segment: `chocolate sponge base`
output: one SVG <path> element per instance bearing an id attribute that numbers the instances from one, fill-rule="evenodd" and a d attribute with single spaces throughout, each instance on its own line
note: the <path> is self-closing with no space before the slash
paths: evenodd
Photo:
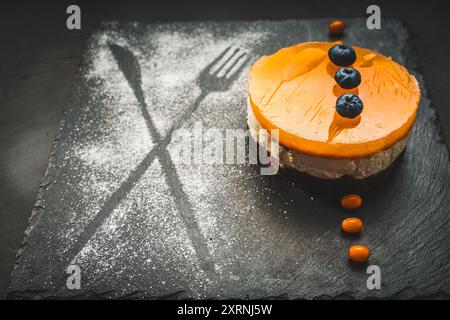
<path id="1" fill-rule="evenodd" d="M 285 179 L 291 184 L 315 193 L 321 193 L 337 195 L 343 195 L 351 193 L 362 193 L 382 187 L 395 172 L 404 156 L 405 150 L 400 154 L 388 168 L 378 173 L 363 179 L 356 179 L 350 176 L 346 176 L 336 179 L 323 179 L 299 171 L 291 168 L 280 168 L 278 173 L 281 178 Z"/>

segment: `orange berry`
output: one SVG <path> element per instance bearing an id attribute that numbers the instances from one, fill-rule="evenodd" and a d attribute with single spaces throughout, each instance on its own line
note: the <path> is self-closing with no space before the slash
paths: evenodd
<path id="1" fill-rule="evenodd" d="M 349 259 L 356 262 L 363 262 L 367 261 L 370 255 L 370 251 L 367 247 L 360 245 L 354 245 L 350 247 L 349 252 Z"/>
<path id="2" fill-rule="evenodd" d="M 350 194 L 343 197 L 342 196 L 341 202 L 340 202 L 343 207 L 349 209 L 355 209 L 359 208 L 362 204 L 362 197 L 357 194 Z"/>
<path id="3" fill-rule="evenodd" d="M 341 224 L 342 230 L 348 233 L 356 233 L 360 232 L 363 228 L 363 224 L 362 220 L 356 217 L 350 217 L 345 219 L 344 219 Z"/>
<path id="4" fill-rule="evenodd" d="M 340 20 L 335 20 L 331 22 L 330 21 L 328 28 L 329 26 L 329 30 L 330 34 L 337 35 L 338 35 L 342 34 L 347 26 L 344 21 Z"/>

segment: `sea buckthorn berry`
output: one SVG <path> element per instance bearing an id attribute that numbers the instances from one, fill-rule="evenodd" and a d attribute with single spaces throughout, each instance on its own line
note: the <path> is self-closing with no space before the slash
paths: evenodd
<path id="1" fill-rule="evenodd" d="M 361 82 L 361 76 L 359 72 L 355 69 L 346 67 L 338 70 L 335 75 L 335 79 L 337 83 L 341 88 L 348 89 L 352 89 L 357 87 Z"/>
<path id="2" fill-rule="evenodd" d="M 349 252 L 349 259 L 356 262 L 363 262 L 367 261 L 370 255 L 371 254 L 369 249 L 367 247 L 360 245 L 354 245 L 350 247 Z"/>
<path id="3" fill-rule="evenodd" d="M 344 219 L 341 224 L 342 230 L 348 233 L 359 233 L 363 228 L 363 224 L 362 220 L 356 217 L 351 217 Z"/>
<path id="4" fill-rule="evenodd" d="M 328 28 L 329 26 L 329 30 L 330 34 L 335 35 L 339 35 L 343 33 L 347 26 L 345 22 L 341 20 L 335 20 L 331 22 L 330 21 Z"/>
<path id="5" fill-rule="evenodd" d="M 350 194 L 343 197 L 342 196 L 341 202 L 340 202 L 343 207 L 349 209 L 356 209 L 362 206 L 362 199 L 360 195 L 356 194 Z"/>
<path id="6" fill-rule="evenodd" d="M 336 104 L 336 112 L 342 117 L 351 119 L 355 118 L 359 116 L 363 109 L 363 102 L 358 96 L 354 94 L 347 93 L 338 97 Z"/>
<path id="7" fill-rule="evenodd" d="M 356 60 L 356 53 L 355 51 L 350 45 L 346 44 L 336 44 L 329 49 L 328 54 L 329 58 L 332 62 L 334 64 L 338 66 L 345 67 L 352 65 Z"/>

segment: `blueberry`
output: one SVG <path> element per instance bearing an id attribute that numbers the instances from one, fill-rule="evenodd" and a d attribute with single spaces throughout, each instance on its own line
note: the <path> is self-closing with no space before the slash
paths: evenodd
<path id="1" fill-rule="evenodd" d="M 338 98 L 336 102 L 336 110 L 339 115 L 346 118 L 351 118 L 351 119 L 355 118 L 362 112 L 363 108 L 363 104 L 361 100 L 358 95 L 352 94 L 344 94 L 339 97 Z"/>
<path id="2" fill-rule="evenodd" d="M 352 65 L 356 60 L 356 53 L 352 47 L 350 45 L 346 44 L 336 44 L 335 46 L 331 47 L 328 53 L 329 58 L 334 64 L 338 66 L 345 67 Z"/>
<path id="3" fill-rule="evenodd" d="M 361 82 L 361 76 L 359 72 L 355 69 L 351 68 L 342 68 L 337 71 L 335 75 L 335 79 L 338 84 L 341 88 L 348 89 L 352 89 L 357 87 Z"/>

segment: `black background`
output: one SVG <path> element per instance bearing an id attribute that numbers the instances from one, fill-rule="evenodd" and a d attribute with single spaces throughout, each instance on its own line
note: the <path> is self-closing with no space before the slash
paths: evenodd
<path id="1" fill-rule="evenodd" d="M 259 20 L 264 19 L 275 20 L 313 18 L 327 18 L 365 17 L 367 5 L 376 4 L 381 7 L 382 18 L 397 18 L 405 21 L 413 37 L 414 45 L 418 53 L 424 76 L 432 95 L 433 106 L 438 110 L 447 141 L 450 141 L 450 64 L 449 57 L 450 47 L 448 34 L 450 21 L 449 1 L 347 1 L 343 0 L 327 1 L 140 1 L 10 1 L 2 4 L 0 12 L 0 32 L 1 36 L 0 65 L 1 88 L 0 93 L 0 296 L 3 295 L 27 223 L 40 181 L 44 173 L 52 148 L 53 141 L 71 85 L 75 71 L 80 61 L 86 39 L 99 22 L 107 20 L 130 21 Z M 66 27 L 66 9 L 69 4 L 79 4 L 82 12 L 82 30 L 69 32 Z"/>

